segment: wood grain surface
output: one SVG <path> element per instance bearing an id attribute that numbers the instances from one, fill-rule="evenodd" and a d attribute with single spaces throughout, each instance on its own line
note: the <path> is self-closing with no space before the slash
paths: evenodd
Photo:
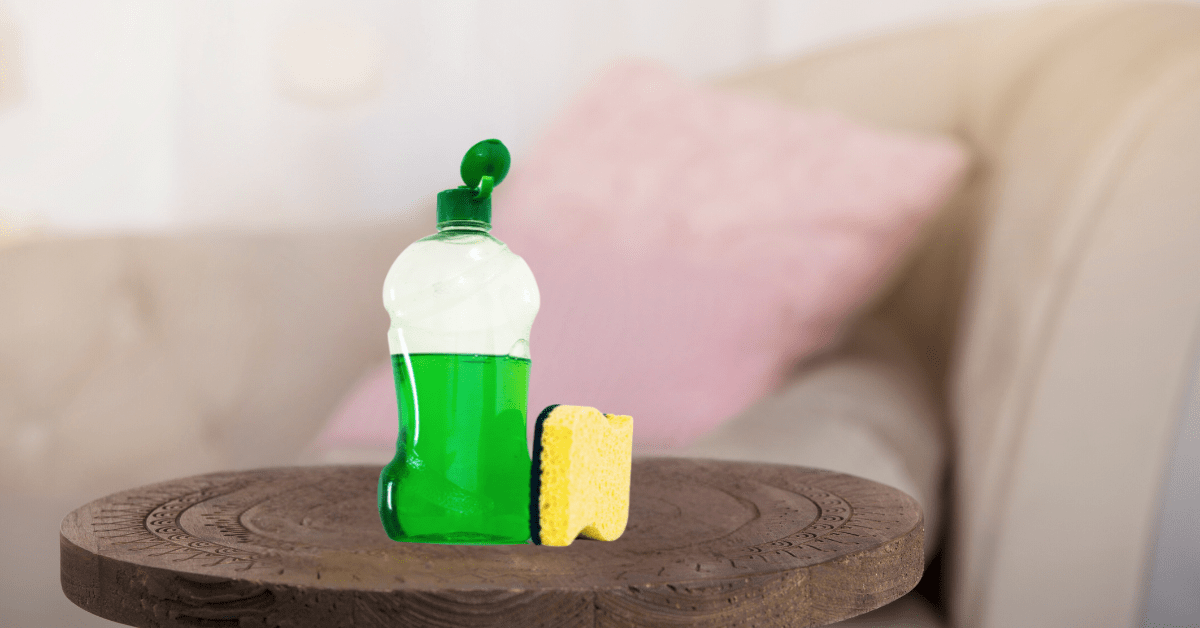
<path id="1" fill-rule="evenodd" d="M 467 546 L 397 543 L 387 538 L 377 516 L 375 496 L 379 467 L 357 466 L 282 468 L 195 476 L 122 492 L 90 503 L 67 515 L 60 529 L 62 590 L 73 602 L 96 615 L 134 626 L 342 627 L 511 626 L 595 627 L 658 626 L 818 626 L 860 614 L 900 597 L 918 583 L 922 570 L 923 515 L 915 501 L 896 489 L 845 474 L 791 466 L 684 459 L 645 459 L 633 465 L 629 528 L 617 542 L 578 540 L 571 546 Z"/>

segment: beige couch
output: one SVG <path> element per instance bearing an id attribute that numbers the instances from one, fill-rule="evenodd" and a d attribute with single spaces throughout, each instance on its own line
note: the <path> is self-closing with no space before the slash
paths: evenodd
<path id="1" fill-rule="evenodd" d="M 978 164 L 965 190 L 927 232 L 920 247 L 864 313 L 843 347 L 806 365 L 791 384 L 681 454 L 773 460 L 840 468 L 895 484 L 916 495 L 929 512 L 931 551 L 944 536 L 944 607 L 937 611 L 914 595 L 852 625 L 1119 628 L 1140 625 L 1163 477 L 1194 373 L 1200 305 L 1200 6 L 1181 4 L 1062 5 L 883 37 L 733 77 L 723 84 L 801 107 L 830 107 L 887 126 L 955 134 L 974 149 Z M 346 389 L 364 370 L 387 357 L 378 287 L 390 260 L 414 237 L 432 231 L 431 221 L 308 232 L 30 240 L 0 247 L 0 522 L 4 527 L 0 624 L 19 626 L 106 625 L 71 607 L 56 589 L 56 520 L 87 498 L 144 482 L 201 471 L 294 463 Z"/>

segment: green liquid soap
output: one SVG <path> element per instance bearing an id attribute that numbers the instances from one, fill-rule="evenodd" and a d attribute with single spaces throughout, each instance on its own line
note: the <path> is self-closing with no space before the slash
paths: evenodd
<path id="1" fill-rule="evenodd" d="M 508 356 L 461 354 L 409 354 L 392 356 L 399 411 L 399 431 L 396 456 L 381 472 L 378 494 L 379 510 L 387 534 L 395 541 L 465 544 L 520 544 L 529 540 L 530 460 L 526 440 L 527 395 L 530 360 Z"/>

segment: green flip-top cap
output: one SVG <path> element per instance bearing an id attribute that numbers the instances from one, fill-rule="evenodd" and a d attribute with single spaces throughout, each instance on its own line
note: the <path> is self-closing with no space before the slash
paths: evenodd
<path id="1" fill-rule="evenodd" d="M 470 221 L 488 229 L 491 225 L 491 192 L 507 175 L 511 160 L 509 152 L 502 142 L 497 139 L 488 139 L 477 143 L 468 150 L 461 163 L 460 172 L 465 185 L 440 192 L 437 197 L 437 225 L 440 229 L 449 222 Z"/>

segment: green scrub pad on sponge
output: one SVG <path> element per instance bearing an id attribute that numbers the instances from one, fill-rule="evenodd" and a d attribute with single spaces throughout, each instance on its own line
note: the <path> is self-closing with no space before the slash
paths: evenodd
<path id="1" fill-rule="evenodd" d="M 542 410 L 535 425 L 531 481 L 531 537 L 539 545 L 567 546 L 579 535 L 602 541 L 616 540 L 624 531 L 628 520 L 632 443 L 632 417 L 604 414 L 592 407 L 555 405 Z"/>

